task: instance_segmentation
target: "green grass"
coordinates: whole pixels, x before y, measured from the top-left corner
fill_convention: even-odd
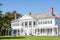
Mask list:
[[[19,36],[15,37],[11,36],[0,36],[0,40],[60,40],[60,37],[54,36]]]

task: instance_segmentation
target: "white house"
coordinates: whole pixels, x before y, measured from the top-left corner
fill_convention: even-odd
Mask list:
[[[23,35],[28,35],[41,36],[59,36],[60,34],[60,15],[59,13],[59,17],[56,17],[53,13],[53,8],[50,8],[50,13],[48,14],[49,13],[45,13],[33,14],[29,13],[28,15],[25,15],[20,18],[16,19],[11,21],[12,35],[18,35],[16,36]],[[15,18],[16,18],[16,17],[15,16]]]

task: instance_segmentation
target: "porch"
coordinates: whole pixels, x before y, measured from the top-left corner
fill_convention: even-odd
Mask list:
[[[37,28],[33,30],[33,35],[38,36],[58,36],[58,28]]]

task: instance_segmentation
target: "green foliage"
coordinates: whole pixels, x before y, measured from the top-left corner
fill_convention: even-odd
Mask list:
[[[1,9],[0,11],[0,15],[2,13]],[[0,5],[1,6],[2,6],[1,2]]]
[[[0,36],[2,33],[1,32],[7,28],[11,27],[11,20],[14,20],[14,14],[15,12],[17,14],[17,18],[22,16],[20,15],[22,14],[18,14],[17,12],[13,11],[11,14],[11,12],[7,12],[4,14],[0,14]],[[18,17],[18,15],[19,15],[19,16]]]
[[[1,13],[2,13],[1,9],[0,12]]]

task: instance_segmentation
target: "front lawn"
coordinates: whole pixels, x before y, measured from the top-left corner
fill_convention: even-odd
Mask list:
[[[60,37],[54,36],[19,36],[15,37],[11,36],[0,36],[0,40],[60,40]]]

